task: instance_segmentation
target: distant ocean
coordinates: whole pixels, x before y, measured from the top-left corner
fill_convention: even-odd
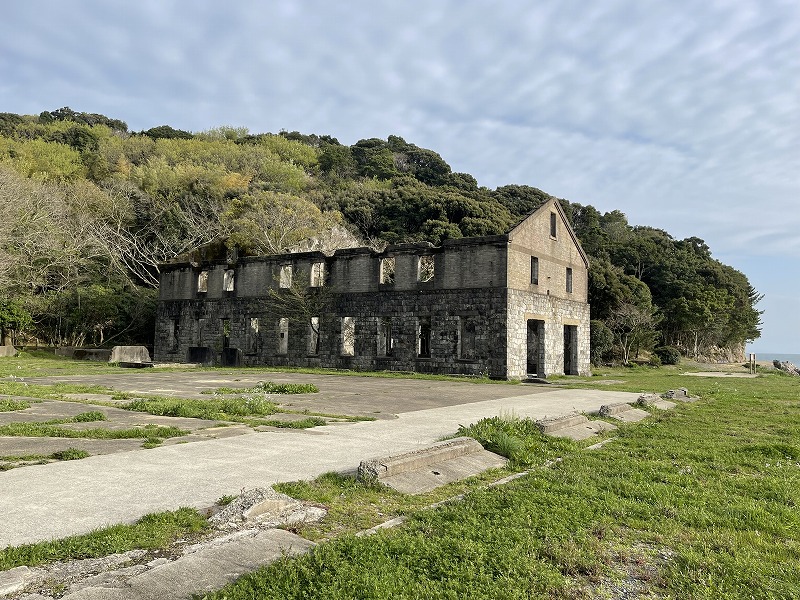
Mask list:
[[[782,362],[788,361],[796,365],[800,365],[800,354],[785,354],[763,353],[756,353],[756,360],[761,361],[771,361],[778,360]]]

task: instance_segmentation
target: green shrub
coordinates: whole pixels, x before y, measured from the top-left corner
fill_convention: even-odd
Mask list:
[[[568,440],[545,436],[540,430],[534,421],[529,418],[521,419],[517,417],[493,417],[482,419],[473,425],[459,427],[456,435],[472,437],[478,441],[487,449],[508,458],[513,466],[523,467],[552,458],[561,454],[567,449],[574,447],[574,443]]]
[[[658,357],[663,365],[676,365],[680,363],[681,354],[677,348],[670,346],[661,346],[654,349],[653,355]]]
[[[590,323],[590,359],[592,364],[596,366],[600,365],[604,357],[612,350],[614,338],[612,331],[601,321],[593,319]]]
[[[654,353],[650,355],[649,361],[649,365],[652,367],[658,367],[662,366],[662,362],[658,355]]]

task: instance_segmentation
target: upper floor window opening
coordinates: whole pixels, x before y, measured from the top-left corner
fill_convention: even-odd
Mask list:
[[[573,293],[573,272],[572,268],[568,267],[566,269],[566,293]]]
[[[395,281],[395,257],[385,257],[380,260],[380,271],[379,280],[381,284],[393,284]]]
[[[434,257],[429,255],[426,255],[418,257],[418,282],[428,282],[433,280],[435,272],[434,271]]]
[[[556,213],[550,213],[550,237],[557,238],[557,217]]]
[[[223,284],[223,290],[227,292],[233,292],[234,290],[235,271],[233,269],[229,269],[224,271]]]
[[[291,287],[292,283],[292,276],[293,274],[292,265],[283,265],[280,267],[279,280],[279,288],[287,288]]]
[[[354,356],[355,352],[355,319],[349,315],[341,318],[341,354],[344,356]]]
[[[325,284],[325,262],[316,262],[311,265],[310,282],[310,287],[323,287]]]
[[[530,283],[533,285],[538,285],[539,281],[539,261],[538,257],[531,256],[530,263],[531,267],[530,278]]]
[[[197,288],[198,293],[207,293],[208,289],[208,275],[210,274],[205,270],[198,273]]]

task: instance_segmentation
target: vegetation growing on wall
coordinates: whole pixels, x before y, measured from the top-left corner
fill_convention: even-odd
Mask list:
[[[439,245],[444,239],[501,234],[551,197],[530,186],[508,185],[492,190],[480,186],[470,174],[455,173],[440,155],[396,137],[360,140],[350,147],[329,136],[291,132],[251,134],[244,128],[220,127],[193,134],[164,124],[139,133],[131,132],[123,121],[95,114],[76,112],[67,107],[33,116],[0,113],[0,327],[6,341],[73,345],[152,341],[158,266],[209,242],[228,240],[252,254],[314,249],[326,251],[360,242],[372,245],[425,240]],[[658,228],[630,226],[624,214],[559,200],[591,260],[589,293],[593,319],[606,329],[595,328],[612,344],[594,360],[629,360],[657,345],[670,345],[693,357],[722,348],[736,348],[759,335],[758,295],[743,274],[713,259],[709,247],[699,238],[677,240]]]

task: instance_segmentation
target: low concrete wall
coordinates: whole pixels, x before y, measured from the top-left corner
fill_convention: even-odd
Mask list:
[[[0,357],[12,357],[17,354],[17,350],[12,346],[0,346]]]
[[[60,347],[56,349],[55,355],[79,360],[85,360],[103,362],[108,362],[111,355],[111,351],[106,349],[82,348],[68,347]]]
[[[109,362],[120,363],[147,363],[151,362],[150,354],[145,346],[114,346],[111,352]]]

